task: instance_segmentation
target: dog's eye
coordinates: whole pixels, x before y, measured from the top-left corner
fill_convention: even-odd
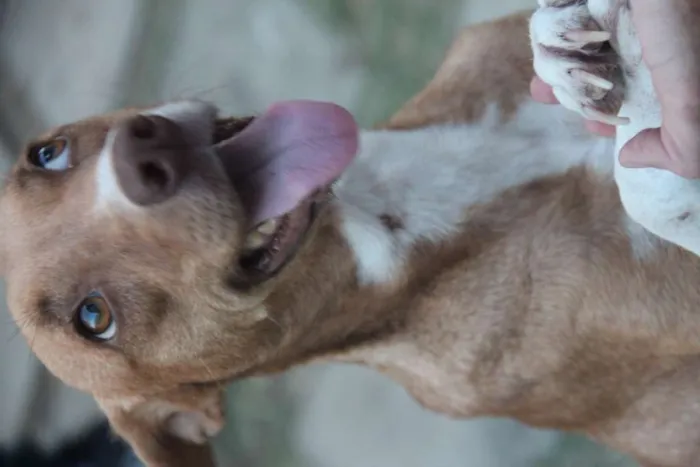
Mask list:
[[[58,138],[48,143],[37,145],[30,149],[28,157],[30,163],[40,168],[53,171],[62,171],[70,168],[71,164],[68,143],[65,138]]]
[[[86,297],[77,309],[77,318],[79,330],[88,337],[104,341],[112,339],[116,333],[116,325],[110,307],[104,298],[96,294]]]

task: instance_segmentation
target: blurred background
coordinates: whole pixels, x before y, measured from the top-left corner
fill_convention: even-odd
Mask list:
[[[0,169],[5,170],[25,140],[48,127],[124,105],[152,103],[171,98],[195,96],[216,101],[225,111],[240,115],[258,113],[275,100],[293,98],[329,99],[350,108],[365,127],[386,118],[428,81],[459,27],[537,4],[532,0],[0,0]],[[242,381],[231,386],[229,401],[229,425],[216,443],[222,466],[303,467],[608,467],[634,464],[577,436],[529,429],[509,420],[454,421],[423,410],[399,387],[375,373],[357,367],[316,366],[297,369],[279,377]],[[112,441],[92,400],[60,385],[34,360],[3,306],[0,312],[0,467],[78,466],[137,467],[124,446]]]

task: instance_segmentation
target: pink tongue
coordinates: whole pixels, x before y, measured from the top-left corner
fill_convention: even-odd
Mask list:
[[[334,104],[310,101],[289,101],[275,104],[234,138],[220,143],[217,148],[247,210],[253,225],[285,214],[293,210],[298,204],[317,190],[324,189],[339,177],[352,161],[358,150],[358,128],[354,119],[348,111]]]

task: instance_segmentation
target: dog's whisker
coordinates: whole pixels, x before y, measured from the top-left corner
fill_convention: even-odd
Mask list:
[[[208,373],[209,378],[208,379],[216,385],[217,389],[221,390],[225,390],[225,386],[220,380],[216,378],[215,374],[212,372],[210,368],[206,363],[204,359],[200,358],[199,360],[202,365],[207,373]]]
[[[38,323],[34,322],[32,329],[31,336],[31,338],[27,339],[30,351],[27,356],[27,365],[30,365],[33,357],[35,355],[34,348],[35,342],[37,335],[38,327]]]
[[[12,335],[8,338],[6,342],[9,343],[13,341],[13,340],[17,338],[17,336],[21,335],[20,329],[18,328],[17,328],[13,331]]]
[[[192,88],[195,87],[186,83],[194,83],[191,78],[194,71],[202,67],[204,60],[202,56],[201,58],[195,58],[180,66],[179,69],[172,74],[176,78],[172,85],[172,89],[180,89],[180,95],[188,88]],[[172,97],[171,95],[166,97]]]
[[[281,325],[281,323],[271,316],[267,315],[265,319],[273,323],[274,324],[281,330],[284,335],[288,330]]]
[[[213,86],[195,91],[190,91],[186,90],[181,93],[181,98],[200,98],[203,96],[219,91],[228,89],[232,88],[230,84],[223,84],[221,85]]]
[[[14,326],[18,332],[24,327],[26,327],[32,324],[33,320],[32,319],[28,317],[23,317],[25,318],[19,318],[16,320],[9,319],[3,323],[6,325]]]

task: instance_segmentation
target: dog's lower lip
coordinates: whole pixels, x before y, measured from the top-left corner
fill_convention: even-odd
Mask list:
[[[322,202],[329,198],[325,195],[321,197],[318,193],[309,197],[291,212],[281,217],[279,225],[270,242],[263,250],[259,250],[255,255],[250,257],[251,261],[250,267],[267,274],[274,274],[283,268],[294,256],[304,241],[306,235],[317,217]],[[278,254],[283,254],[282,258],[277,257]],[[286,249],[286,253],[281,252]]]

